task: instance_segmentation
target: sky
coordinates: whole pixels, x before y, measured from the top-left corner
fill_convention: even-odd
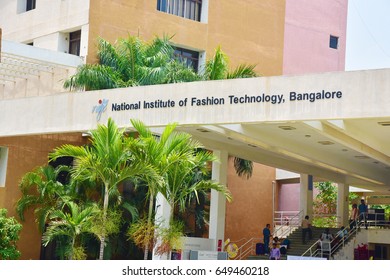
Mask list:
[[[348,7],[347,33],[346,50],[346,71],[355,70],[390,68],[390,0],[349,0]]]

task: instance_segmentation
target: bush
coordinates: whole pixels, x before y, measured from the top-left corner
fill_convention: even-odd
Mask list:
[[[14,217],[6,218],[7,210],[5,209],[0,209],[0,260],[11,260],[20,258],[20,253],[16,247],[16,243],[19,239],[19,235],[22,228],[22,226]]]

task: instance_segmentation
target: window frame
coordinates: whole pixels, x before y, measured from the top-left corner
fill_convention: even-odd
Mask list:
[[[338,36],[330,35],[329,44],[329,48],[336,49],[338,49],[339,43],[339,38]]]
[[[195,72],[199,72],[198,71],[200,56],[200,52],[192,50],[179,47],[174,47],[174,58],[184,63],[187,67],[191,67]],[[186,54],[190,54],[191,55],[186,55]],[[196,57],[194,56],[195,54],[196,56]]]
[[[26,12],[32,10],[36,9],[36,0],[26,0]]]
[[[75,55],[80,56],[81,42],[81,30],[75,30],[77,31],[70,32],[69,35],[69,48],[68,53],[71,54]],[[74,46],[75,46],[77,50],[76,53],[73,53],[72,50]],[[73,39],[72,36],[75,36]]]
[[[181,17],[192,20],[200,22],[201,19],[203,0],[157,0],[157,10],[163,12]]]

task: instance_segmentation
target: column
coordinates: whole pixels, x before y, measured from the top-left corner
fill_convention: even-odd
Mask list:
[[[171,207],[168,202],[165,198],[161,193],[158,193],[156,197],[155,216],[155,224],[159,224],[161,226],[165,228],[169,228],[169,223],[171,211]],[[154,260],[165,260],[169,259],[169,255],[168,257],[167,254],[161,255],[156,255],[155,252],[156,245],[158,246],[160,240],[157,240],[156,243],[155,247],[153,251],[152,258]]]
[[[340,183],[338,183],[337,194],[337,221],[339,226],[348,226],[349,218],[349,185]]]
[[[209,238],[215,240],[214,246],[214,250],[218,250],[218,241],[222,242],[221,246],[223,249],[224,237],[225,225],[226,203],[226,199],[224,195],[212,189],[211,194],[210,211],[209,234]],[[213,162],[212,169],[212,179],[219,182],[220,184],[225,185],[227,184],[228,155],[227,151],[214,151],[214,155],[220,160],[217,162]]]
[[[313,218],[313,179],[312,175],[302,174],[300,174],[300,210],[303,210],[303,216],[308,215],[309,215],[311,221]]]

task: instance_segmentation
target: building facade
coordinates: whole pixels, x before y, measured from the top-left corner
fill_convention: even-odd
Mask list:
[[[263,76],[293,75],[307,73],[344,70],[346,35],[347,0],[322,0],[318,1],[302,0],[221,1],[207,0],[161,0],[151,1],[135,0],[131,1],[83,0],[7,0],[0,2],[0,26],[3,31],[3,39],[31,45],[37,47],[79,56],[87,63],[96,63],[96,39],[101,37],[112,42],[119,38],[129,35],[138,35],[145,40],[149,40],[156,36],[173,36],[171,40],[180,55],[195,65],[200,72],[207,59],[211,57],[218,45],[229,56],[232,68],[242,63],[256,64],[256,72]],[[250,180],[236,177],[230,160],[227,185],[234,195],[234,201],[226,206],[225,237],[234,241],[243,238],[259,237],[264,224],[272,222],[272,212],[277,206],[273,200],[273,183],[276,179],[276,168],[255,163],[255,172]],[[12,205],[18,198],[17,184],[22,175],[47,160],[47,153],[60,142],[54,141],[50,144],[45,142],[25,148],[21,145],[22,137],[0,137],[0,146],[8,149],[8,163],[6,187],[0,191],[0,206],[12,209]],[[32,241],[39,245],[40,234],[36,231],[31,213],[30,223],[22,235],[20,245],[23,259],[39,259],[39,250],[35,248],[30,250]],[[66,141],[67,136],[60,134],[56,136],[23,136],[26,143],[35,143],[35,137],[49,139],[53,137]],[[22,156],[20,149],[27,149],[35,160]],[[12,99],[17,95],[3,94],[4,99]],[[52,89],[53,94],[62,90],[57,86]],[[82,143],[83,139],[80,135],[76,142]],[[3,88],[11,87],[6,80]],[[27,89],[27,96],[34,86]]]

